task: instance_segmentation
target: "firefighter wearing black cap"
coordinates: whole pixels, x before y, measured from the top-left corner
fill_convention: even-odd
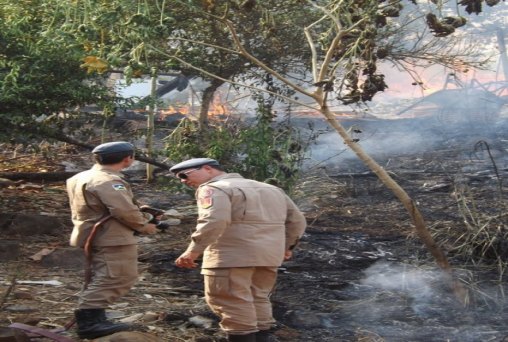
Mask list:
[[[78,337],[91,339],[121,331],[132,330],[129,324],[111,322],[106,319],[105,311],[107,307],[129,291],[138,278],[137,262],[138,254],[136,232],[143,234],[153,234],[157,232],[156,225],[148,222],[154,218],[141,211],[134,199],[130,185],[122,177],[121,170],[130,166],[134,160],[134,146],[127,142],[110,142],[98,146],[92,150],[96,163],[91,169],[81,172],[67,180],[67,188],[73,223],[74,225],[70,240],[70,245],[84,248],[91,233],[95,228],[92,249],[90,267],[93,275],[87,285],[79,295],[78,307],[75,313]]]
[[[204,277],[205,287],[205,297],[208,305],[221,319],[220,326],[228,334],[228,341],[247,342],[261,342],[270,341],[271,337],[270,330],[275,323],[269,296],[275,285],[278,265],[292,256],[292,250],[304,232],[306,225],[304,216],[293,202],[281,189],[271,185],[244,178],[237,173],[226,173],[216,160],[207,158],[195,158],[175,165],[170,169],[183,183],[197,189],[198,221],[196,230],[191,237],[191,242],[187,249],[175,262],[177,266],[185,268],[197,267],[195,260],[203,253],[202,273]]]

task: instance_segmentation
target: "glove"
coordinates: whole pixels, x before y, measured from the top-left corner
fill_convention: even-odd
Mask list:
[[[150,207],[146,205],[144,205],[139,208],[143,212],[148,213],[154,217],[148,222],[155,224],[156,228],[160,230],[167,230],[170,226],[168,223],[162,222],[157,219],[157,217],[162,216],[165,212],[161,209]]]
[[[155,208],[145,205],[144,205],[140,207],[140,211],[145,212],[151,214],[154,218],[160,216],[162,216],[164,213],[165,212],[161,209]]]
[[[156,223],[156,228],[163,231],[168,229],[169,227],[170,229],[170,225],[168,223],[164,222],[160,222]]]

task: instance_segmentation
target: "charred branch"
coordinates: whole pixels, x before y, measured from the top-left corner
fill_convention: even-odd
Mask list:
[[[40,181],[51,182],[65,181],[67,179],[78,173],[79,172],[69,172],[63,171],[61,172],[0,172],[0,178],[4,178],[15,181],[18,180],[22,180],[40,182]]]
[[[73,145],[82,147],[91,151],[96,146],[89,144],[85,143],[65,135],[61,133],[55,133],[48,136],[50,137],[58,141],[65,142]],[[165,170],[169,170],[171,166],[164,163],[158,161],[152,158],[142,155],[140,151],[136,151],[135,155],[135,159],[139,161],[147,163],[161,168]]]

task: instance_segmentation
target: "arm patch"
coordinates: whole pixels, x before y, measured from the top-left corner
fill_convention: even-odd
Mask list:
[[[198,205],[200,208],[207,209],[213,206],[213,201],[212,197],[203,197],[198,199]]]
[[[213,203],[212,194],[213,196],[213,189],[209,188],[202,188],[204,189],[200,189],[197,202],[198,202],[198,207],[205,209],[212,207]]]
[[[113,189],[117,191],[123,190],[127,190],[126,189],[125,185],[121,184],[112,184]]]

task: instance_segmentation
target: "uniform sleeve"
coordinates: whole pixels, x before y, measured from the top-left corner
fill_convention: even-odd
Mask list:
[[[285,224],[286,230],[286,250],[291,250],[297,245],[299,240],[303,234],[306,228],[306,220],[304,216],[293,201],[286,195],[287,211],[287,216]]]
[[[198,217],[196,230],[191,236],[192,240],[186,251],[201,253],[211,244],[215,242],[231,224],[231,202],[229,196],[224,192],[216,188],[208,186],[203,186],[198,189],[196,195],[198,210]]]
[[[117,220],[129,228],[142,232],[149,220],[139,209],[139,207],[135,204],[130,186],[121,180],[112,180],[101,184],[94,188],[96,194],[104,205],[108,208],[110,214]]]

